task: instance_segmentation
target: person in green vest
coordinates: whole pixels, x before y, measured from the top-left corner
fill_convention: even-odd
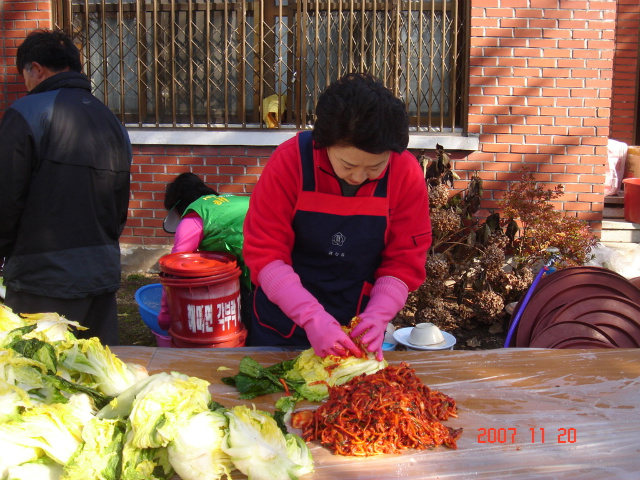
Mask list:
[[[186,172],[179,175],[167,185],[164,202],[164,206],[168,211],[162,226],[166,232],[175,234],[174,243],[171,253],[203,251],[228,252],[236,257],[242,272],[240,279],[241,293],[241,316],[246,327],[251,323],[245,320],[248,316],[251,303],[251,285],[249,272],[242,258],[243,236],[243,225],[249,204],[249,196],[221,195],[214,189],[206,185],[202,179],[193,173]],[[166,293],[163,291],[158,326],[167,331],[171,323]]]

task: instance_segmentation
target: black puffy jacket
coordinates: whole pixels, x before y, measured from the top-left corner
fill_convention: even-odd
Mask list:
[[[63,72],[46,79],[7,110],[0,124],[0,257],[7,257],[4,269],[4,283],[15,290],[58,298],[80,298],[116,291],[119,285],[121,272],[119,238],[126,221],[129,197],[132,150],[127,132],[115,115],[91,93],[91,86],[86,76],[73,72]]]

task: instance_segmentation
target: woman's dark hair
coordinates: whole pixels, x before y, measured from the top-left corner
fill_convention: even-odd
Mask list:
[[[312,135],[317,149],[340,144],[348,145],[373,154],[378,154],[389,150],[400,153],[407,148],[409,138],[408,131],[408,117],[405,104],[392,93],[382,82],[371,75],[363,73],[351,73],[332,83],[320,96],[316,108],[316,117]]]
[[[29,34],[18,48],[16,58],[16,65],[19,73],[22,74],[25,67],[28,67],[32,62],[36,62],[54,72],[58,72],[67,68],[67,67],[76,72],[81,72],[82,68],[79,51],[69,36],[60,30],[51,31],[47,30],[35,30]]]
[[[165,209],[169,210],[175,206],[179,214],[182,215],[188,206],[196,200],[205,195],[209,195],[213,194],[218,195],[217,191],[207,186],[199,176],[189,172],[184,172],[177,176],[171,183],[167,184],[164,202]]]

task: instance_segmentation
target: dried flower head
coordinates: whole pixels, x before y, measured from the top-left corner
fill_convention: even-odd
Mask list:
[[[485,290],[476,293],[475,298],[474,309],[479,315],[479,319],[487,323],[492,323],[495,317],[503,311],[504,307],[504,299],[498,294],[490,290]]]
[[[444,207],[447,203],[449,199],[449,187],[445,184],[441,184],[435,185],[429,185],[429,204],[431,208],[439,208]]]
[[[426,271],[427,277],[441,279],[446,277],[449,272],[449,266],[447,262],[441,257],[429,256],[426,263]]]
[[[501,270],[505,262],[505,253],[503,249],[497,244],[491,244],[486,247],[482,256],[480,260],[483,267],[488,270]]]
[[[447,209],[433,209],[430,213],[432,228],[434,232],[444,234],[450,233],[459,229],[461,225],[461,219],[459,215],[452,211]]]

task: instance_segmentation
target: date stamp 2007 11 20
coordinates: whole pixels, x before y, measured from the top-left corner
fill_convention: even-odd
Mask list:
[[[577,430],[574,428],[559,428],[547,431],[541,427],[538,428],[530,427],[526,433],[518,432],[518,428],[478,428],[477,442],[490,444],[493,443],[507,444],[524,443],[546,443],[554,442],[560,444],[573,444],[577,443]]]

